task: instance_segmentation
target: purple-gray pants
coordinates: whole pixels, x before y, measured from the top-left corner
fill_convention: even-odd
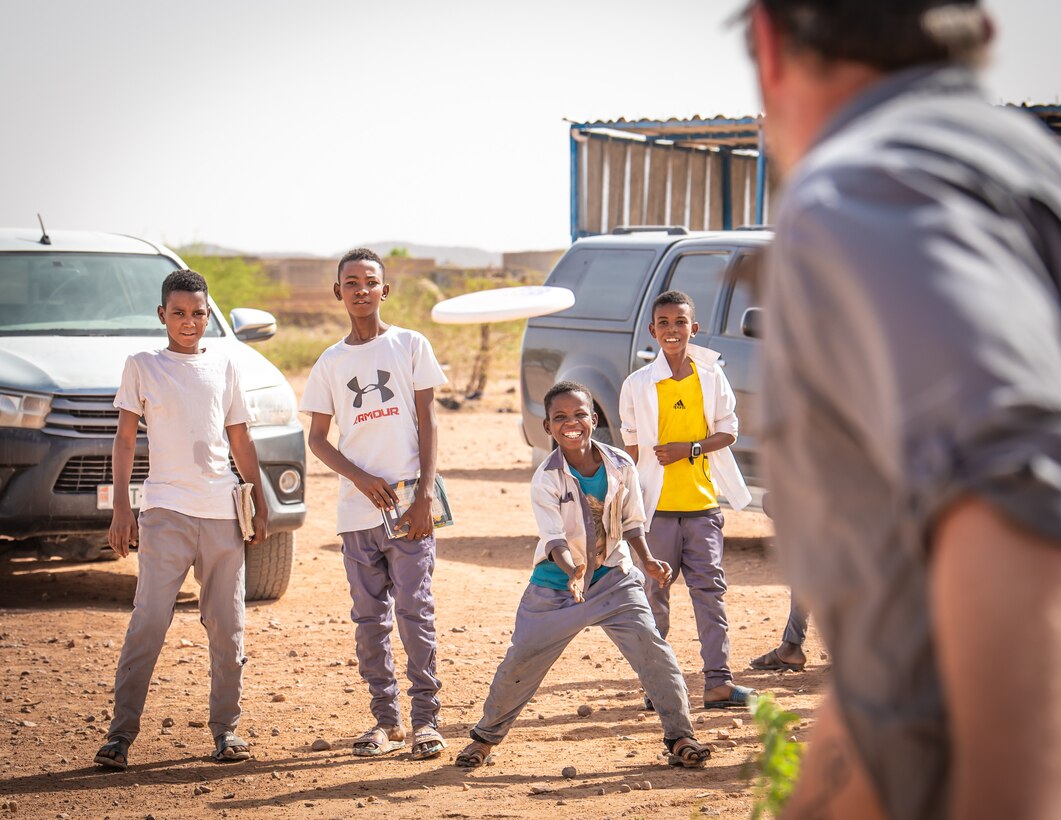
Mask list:
[[[724,516],[718,512],[713,514],[676,517],[654,515],[646,538],[653,557],[670,565],[674,578],[683,573],[690,594],[701,647],[706,690],[733,680],[728,664],[729,648],[727,619],[723,600],[727,585],[722,565]],[[651,578],[646,578],[646,590],[660,635],[666,639],[670,626],[669,585],[663,588]]]
[[[575,603],[570,592],[529,584],[517,611],[511,645],[496,672],[485,703],[483,716],[471,732],[471,738],[494,745],[501,742],[552,666],[570,642],[586,627],[600,626],[631,665],[661,720],[665,739],[672,741],[694,736],[689,710],[687,689],[672,648],[660,636],[655,627],[642,584],[642,573],[633,567],[628,574],[615,567],[586,590],[584,603]]]
[[[351,617],[356,625],[355,640],[360,674],[369,685],[372,713],[379,726],[403,726],[390,637],[394,616],[407,657],[407,675],[411,685],[409,692],[412,702],[412,727],[436,727],[440,703],[436,695],[442,684],[436,676],[436,638],[434,605],[431,584],[435,561],[435,541],[433,535],[421,540],[388,539],[384,525],[372,529],[341,533],[342,550],[352,601]]]

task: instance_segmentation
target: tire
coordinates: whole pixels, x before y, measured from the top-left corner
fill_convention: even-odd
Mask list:
[[[263,544],[246,547],[245,573],[246,601],[277,599],[282,596],[288,587],[292,570],[295,547],[295,532],[279,532],[269,536]]]

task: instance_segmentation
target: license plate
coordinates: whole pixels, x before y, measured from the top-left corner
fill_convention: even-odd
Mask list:
[[[113,510],[114,489],[113,485],[97,485],[97,509],[104,510]],[[133,509],[139,509],[143,493],[143,484],[134,484],[129,486],[129,494],[130,504]]]

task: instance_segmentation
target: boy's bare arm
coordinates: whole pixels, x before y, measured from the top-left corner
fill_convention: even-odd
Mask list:
[[[408,539],[417,540],[429,536],[433,530],[433,523],[431,509],[434,498],[434,483],[437,470],[437,424],[434,406],[434,394],[433,387],[414,391],[414,397],[417,416],[420,477],[414,501],[398,521],[397,528],[401,530],[408,526]]]
[[[135,412],[120,408],[117,429],[112,448],[113,504],[112,520],[108,534],[108,543],[117,555],[124,558],[128,556],[130,545],[138,544],[138,532],[137,523],[131,508],[129,496],[129,486],[135,453],[137,430],[140,418]]]
[[[550,556],[554,563],[569,577],[568,589],[573,595],[576,603],[584,603],[584,594],[585,576],[587,569],[586,564],[575,565],[572,553],[567,544],[555,546],[550,552]]]
[[[666,444],[661,444],[654,447],[654,451],[660,464],[664,466],[690,457],[693,444],[699,443],[704,454],[720,450],[735,443],[736,437],[729,433],[720,432],[712,434],[698,442],[673,442]]]
[[[331,415],[313,412],[308,439],[310,450],[327,466],[336,473],[349,479],[378,509],[391,509],[398,500],[393,488],[382,478],[374,476],[359,468],[342,455],[328,439],[328,433],[332,419]]]
[[[633,460],[636,465],[639,457],[639,446],[635,444],[636,445],[625,445],[624,449],[627,453]]]
[[[669,584],[672,579],[672,569],[666,562],[656,560],[651,553],[643,534],[629,538],[628,542],[644,567],[647,574],[655,580],[662,586]]]
[[[253,520],[254,534],[250,542],[251,545],[261,544],[268,536],[268,510],[262,485],[263,480],[254,443],[250,436],[247,423],[226,426],[231,452],[237,468],[244,481],[252,484],[252,494],[255,510]]]

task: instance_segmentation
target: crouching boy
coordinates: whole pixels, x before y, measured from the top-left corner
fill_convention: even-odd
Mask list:
[[[476,767],[488,761],[492,748],[501,742],[566,646],[584,627],[600,626],[630,662],[661,719],[670,764],[692,768],[702,766],[711,753],[694,739],[684,681],[671,647],[659,636],[642,584],[642,574],[632,564],[628,546],[633,547],[649,575],[663,585],[670,581],[670,567],[652,558],[643,535],[644,511],[635,466],[625,453],[590,439],[597,420],[588,388],[573,382],[560,382],[545,394],[545,428],[559,446],[537,470],[532,480],[532,501],[540,536],[532,576],[517,611],[512,643],[491,684],[483,716],[471,732],[472,742],[456,757],[457,766]]]

